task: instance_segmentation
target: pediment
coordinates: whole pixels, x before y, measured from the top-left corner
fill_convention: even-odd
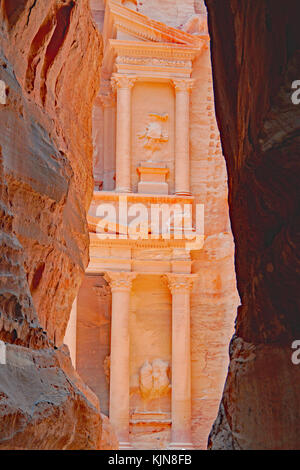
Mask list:
[[[154,20],[119,3],[115,0],[107,0],[103,35],[104,45],[111,39],[129,40],[133,41],[172,44],[196,48],[201,46],[201,38],[187,33],[176,28],[168,26],[158,21]]]

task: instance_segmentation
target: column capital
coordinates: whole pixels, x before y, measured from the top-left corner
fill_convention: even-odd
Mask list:
[[[136,77],[125,75],[113,75],[111,79],[111,85],[114,91],[115,90],[119,88],[131,89],[136,81],[137,80]]]
[[[176,92],[191,92],[192,89],[194,85],[195,81],[194,79],[173,79],[172,81]]]
[[[195,281],[198,276],[197,275],[185,274],[169,273],[165,275],[167,279],[168,285],[171,292],[173,294],[180,291],[186,291],[191,292]]]
[[[118,272],[114,272],[110,271],[105,273],[104,277],[105,279],[110,285],[112,292],[117,291],[130,291],[132,287],[132,281],[136,278],[137,274],[132,272],[124,272],[126,271]]]
[[[94,291],[97,298],[103,298],[109,296],[111,293],[110,287],[107,285],[103,285],[99,286],[93,286],[93,291]]]

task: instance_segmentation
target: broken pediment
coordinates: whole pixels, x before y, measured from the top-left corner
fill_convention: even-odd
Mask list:
[[[103,34],[104,44],[110,39],[114,39],[140,41],[149,41],[159,43],[176,44],[199,48],[201,46],[202,38],[188,33],[179,29],[169,26],[161,22],[152,19],[134,10],[126,3],[121,3],[116,0],[107,0]]]
[[[204,49],[208,47],[209,38],[207,34],[199,35],[193,35],[150,18],[136,11],[117,0],[106,0],[106,6],[103,35],[104,49],[104,55],[101,73],[101,94],[108,94],[110,86],[109,81],[113,73],[152,77],[168,78],[172,76],[190,77],[192,69],[192,61]]]

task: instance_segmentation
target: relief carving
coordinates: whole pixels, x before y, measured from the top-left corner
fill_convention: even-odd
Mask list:
[[[143,133],[138,135],[139,139],[143,140],[143,146],[147,151],[147,159],[151,158],[155,152],[161,149],[163,144],[169,142],[169,137],[168,130],[164,128],[164,123],[168,122],[169,116],[167,113],[162,114],[154,113],[149,113],[149,120]]]
[[[101,326],[110,322],[110,309],[109,307],[111,295],[111,290],[109,285],[96,285],[92,287],[96,297],[99,310],[98,311],[99,319]]]
[[[109,355],[105,357],[103,364],[104,371],[106,379],[106,381],[109,385],[110,381],[110,355]]]
[[[92,287],[97,297],[101,299],[111,295],[111,290],[109,286],[109,285],[96,285]]]
[[[165,395],[169,392],[170,388],[170,380],[168,375],[169,371],[169,363],[160,359],[156,359],[150,364],[148,360],[143,365],[140,370],[139,382],[140,390],[141,395],[143,399],[152,399],[161,397]]]

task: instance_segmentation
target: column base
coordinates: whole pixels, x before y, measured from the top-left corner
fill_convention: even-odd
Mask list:
[[[192,450],[194,449],[194,445],[190,442],[171,442],[168,447],[168,450]]]
[[[129,188],[115,188],[114,192],[115,191],[117,193],[132,193],[132,190]]]
[[[130,442],[128,441],[122,441],[124,442],[119,442],[119,450],[132,450],[133,448]]]

